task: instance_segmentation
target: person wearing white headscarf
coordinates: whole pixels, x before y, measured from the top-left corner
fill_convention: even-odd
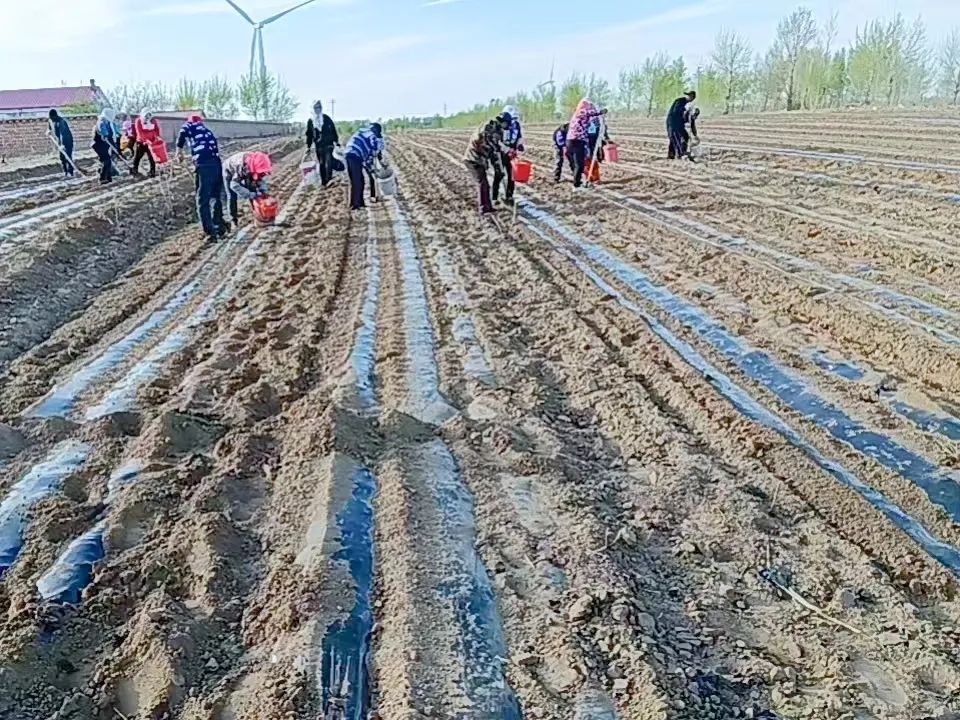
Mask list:
[[[327,186],[331,180],[334,167],[333,149],[339,142],[338,132],[334,123],[330,117],[323,112],[322,102],[318,100],[313,104],[313,116],[308,120],[306,132],[307,149],[315,148],[322,185]]]
[[[148,158],[150,167],[149,177],[156,177],[156,163],[151,150],[151,144],[162,140],[159,124],[154,118],[151,110],[144,108],[134,124],[136,146],[133,166],[131,170],[131,175],[139,175],[139,167],[144,155]]]
[[[102,111],[94,128],[94,134],[93,141],[91,146],[99,158],[101,165],[99,176],[100,184],[112,183],[114,172],[111,154],[115,146],[115,139],[113,127],[113,121],[116,113],[111,109],[107,108]]]

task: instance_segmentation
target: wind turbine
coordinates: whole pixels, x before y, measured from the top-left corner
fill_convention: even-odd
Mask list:
[[[247,13],[232,0],[225,1],[254,28],[250,59],[250,77],[253,78],[257,55],[259,55],[259,68],[261,77],[266,76],[266,68],[262,32],[264,27],[273,23],[289,13],[315,2],[315,0],[306,0],[290,8],[258,22],[254,21]]]

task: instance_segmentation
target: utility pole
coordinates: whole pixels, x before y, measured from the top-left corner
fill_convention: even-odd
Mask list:
[[[331,102],[331,117],[332,119],[335,115],[336,99],[332,97]]]

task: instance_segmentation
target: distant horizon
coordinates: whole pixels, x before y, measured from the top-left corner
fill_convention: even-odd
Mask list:
[[[679,4],[655,0],[638,9],[636,1],[610,0],[600,18],[592,8],[575,4],[558,12],[554,3],[532,0],[519,7],[504,0],[392,0],[318,0],[263,30],[267,70],[280,75],[299,100],[296,119],[306,119],[316,98],[340,121],[431,116],[453,113],[533,87],[549,78],[552,67],[557,83],[574,72],[595,73],[614,83],[618,72],[659,51],[683,55],[689,67],[706,64],[720,28],[737,30],[760,54],[772,43],[778,20],[804,3],[821,22],[838,13],[837,47],[849,45],[860,25],[901,12],[908,22],[919,16],[926,22],[928,43],[935,47],[960,20],[960,8],[954,0],[816,0],[806,3],[774,1],[759,7],[747,0],[691,0]],[[217,74],[234,82],[247,71],[252,28],[222,0],[157,0],[148,7],[132,0],[36,0],[4,10],[5,21],[0,30],[0,88],[33,89],[87,84],[92,77],[108,95],[117,85],[157,81],[172,85],[187,76],[200,81]],[[237,0],[255,20],[296,4],[291,0]],[[64,77],[64,69],[84,68],[76,81]]]

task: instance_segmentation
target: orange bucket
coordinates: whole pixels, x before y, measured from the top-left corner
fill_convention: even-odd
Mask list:
[[[252,202],[254,215],[261,224],[268,225],[273,224],[276,219],[278,211],[278,202],[273,196],[264,196],[255,198]]]
[[[591,183],[596,183],[600,181],[600,163],[591,159],[588,159],[585,164],[584,169],[584,176],[587,181]]]
[[[607,161],[614,164],[619,162],[619,150],[617,145],[613,143],[608,143],[604,149],[605,155]]]
[[[155,140],[150,146],[151,153],[156,163],[162,165],[168,162],[168,156],[166,144],[163,140]]]
[[[512,161],[513,173],[513,177],[514,181],[521,184],[525,184],[529,182],[531,178],[533,165],[530,161],[516,159]]]

